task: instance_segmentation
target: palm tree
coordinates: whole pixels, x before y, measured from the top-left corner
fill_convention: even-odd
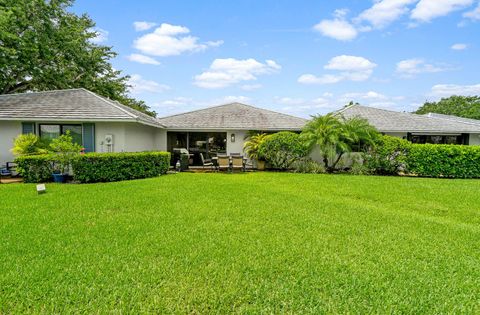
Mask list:
[[[319,146],[323,159],[327,171],[332,172],[335,170],[336,166],[344,154],[363,147],[374,145],[376,139],[378,135],[376,129],[365,120],[357,117],[348,119],[345,119],[341,116],[331,114],[313,116],[311,121],[306,125],[302,131],[301,136],[311,150],[315,145]]]

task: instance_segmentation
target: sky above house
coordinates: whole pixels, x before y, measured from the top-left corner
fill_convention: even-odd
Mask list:
[[[413,111],[427,100],[432,101],[452,95],[480,95],[480,0],[414,0],[288,1],[284,0],[200,1],[163,1],[77,0],[73,8],[75,13],[87,13],[97,24],[98,36],[95,41],[112,47],[118,54],[113,63],[115,68],[131,76],[132,96],[145,101],[160,117],[192,110],[236,101],[303,117],[315,114],[323,114],[340,108],[351,101],[365,105],[394,110]]]

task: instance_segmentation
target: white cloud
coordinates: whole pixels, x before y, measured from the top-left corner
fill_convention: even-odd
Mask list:
[[[376,1],[374,5],[370,8],[362,12],[355,20],[357,22],[368,21],[374,28],[382,28],[388,25],[399,18],[403,15],[407,13],[409,10],[408,6],[419,0],[383,0],[381,1]]]
[[[479,3],[475,9],[471,11],[465,12],[463,15],[463,17],[468,18],[472,20],[480,20],[480,1]]]
[[[256,90],[261,88],[263,86],[260,84],[246,84],[241,86],[241,89],[247,91],[251,91]]]
[[[107,41],[108,39],[109,32],[103,29],[99,28],[95,28],[91,30],[95,32],[96,32],[96,37],[91,38],[90,41],[96,44],[99,44]]]
[[[326,19],[321,21],[313,27],[314,30],[320,32],[324,36],[332,38],[343,41],[348,41],[353,39],[357,37],[358,33],[357,29],[350,23],[346,20],[346,16],[350,10],[347,9],[336,9],[333,15],[335,19]]]
[[[133,23],[135,31],[145,31],[150,29],[157,25],[157,23],[144,21],[137,21]]]
[[[382,100],[386,100],[389,98],[383,94],[373,91],[367,91],[369,92],[361,93],[357,93],[359,92],[353,93],[347,93],[343,94],[341,98],[355,101],[358,100],[373,100],[377,101]]]
[[[323,20],[319,23],[314,26],[313,28],[324,36],[336,39],[342,41],[349,41],[357,37],[358,33],[354,26],[344,19],[342,18],[336,18],[332,20]]]
[[[195,76],[194,80],[194,84],[200,87],[214,89],[227,87],[243,81],[252,81],[256,80],[258,75],[262,75],[274,73],[280,70],[282,67],[272,60],[268,60],[264,63],[259,62],[253,58],[242,60],[231,58],[227,58],[225,59],[215,59],[212,63],[207,71]]]
[[[170,90],[170,86],[164,84],[160,84],[154,81],[143,79],[141,75],[137,74],[133,74],[130,78],[128,83],[131,87],[130,89],[131,93],[136,94],[144,93],[145,92],[154,93],[158,93]]]
[[[458,10],[462,9],[469,6],[473,4],[473,0],[420,0],[412,11],[411,14],[411,18],[418,21],[424,22],[428,22],[435,18],[447,15],[452,12]]]
[[[299,77],[297,81],[300,83],[305,84],[332,84],[337,83],[343,80],[343,76],[337,75],[326,74],[319,77],[312,74],[304,74]]]
[[[467,96],[476,95],[480,95],[480,84],[470,85],[466,85],[444,84],[437,84],[432,87],[430,95],[438,97],[447,97],[453,95],[463,95]]]
[[[467,49],[467,45],[462,43],[458,43],[451,46],[452,51],[453,50],[463,50]]]
[[[127,59],[131,61],[141,63],[143,64],[160,65],[160,62],[151,57],[140,54],[132,54],[128,56],[127,55]]]
[[[187,52],[196,52],[205,50],[209,47],[216,47],[222,44],[224,41],[211,41],[203,43],[199,43],[199,38],[188,35],[190,31],[187,27],[163,23],[151,33],[146,34],[138,38],[134,42],[134,47],[142,52],[142,53],[154,56],[169,56],[178,55]]]
[[[443,66],[426,63],[423,59],[414,58],[410,59],[403,60],[397,63],[396,68],[396,72],[403,77],[412,77],[417,74],[424,73],[436,73],[451,70],[452,68],[448,66]]]
[[[332,58],[324,67],[325,69],[339,71],[335,74],[325,74],[321,76],[316,76],[312,74],[307,74],[301,75],[298,79],[298,83],[309,84],[331,84],[343,81],[364,81],[368,79],[377,65],[366,58],[356,56],[342,55]]]
[[[243,103],[249,103],[251,100],[251,98],[245,96],[241,96],[226,96],[222,98],[220,102],[214,102],[217,103],[236,103],[234,102]]]

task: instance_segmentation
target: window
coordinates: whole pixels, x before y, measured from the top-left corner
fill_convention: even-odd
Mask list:
[[[53,124],[40,124],[39,127],[40,137],[49,141],[53,139],[58,138],[61,134],[65,134],[68,130],[69,131],[73,141],[74,142],[82,145],[82,126],[80,125],[67,124],[63,125]]]
[[[437,144],[461,144],[468,143],[468,142],[465,137],[465,135],[412,135],[406,138],[413,142],[411,143],[426,144],[424,143]]]

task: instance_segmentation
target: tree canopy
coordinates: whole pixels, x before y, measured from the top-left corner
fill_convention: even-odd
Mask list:
[[[153,116],[156,114],[142,101],[136,100],[128,96],[128,76],[122,76],[120,71],[114,69],[110,62],[117,54],[109,47],[95,43],[94,39],[98,35],[94,28],[96,23],[84,14],[79,16],[67,10],[73,4],[73,0],[0,0],[0,94],[19,93],[29,91],[40,91],[83,87],[101,95],[117,101]]]
[[[430,112],[449,115],[453,115],[461,117],[476,119],[480,119],[480,96],[451,96],[447,98],[443,98],[437,102],[427,102],[419,108],[416,112],[418,114],[425,114]]]

